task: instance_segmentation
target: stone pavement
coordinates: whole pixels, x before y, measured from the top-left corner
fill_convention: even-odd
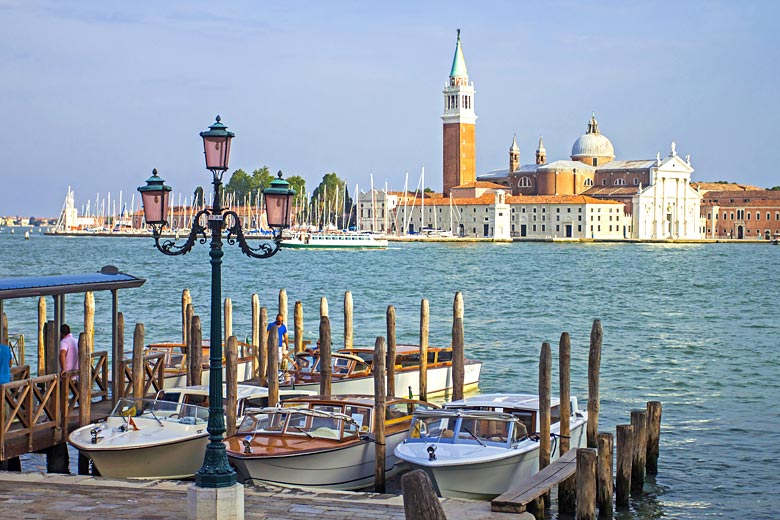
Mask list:
[[[187,514],[187,489],[191,482],[163,481],[136,481],[72,475],[0,472],[0,517],[7,519],[129,519],[185,519]],[[252,486],[245,489],[245,520],[333,520],[380,519],[399,520],[404,519],[403,501],[401,496],[332,491],[309,491],[260,486]],[[445,498],[442,502],[449,520],[522,520],[522,515],[491,513],[489,503]]]

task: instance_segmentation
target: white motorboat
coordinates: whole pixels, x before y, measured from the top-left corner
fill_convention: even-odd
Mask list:
[[[373,394],[374,386],[372,368],[374,347],[357,348],[343,349],[331,354],[332,374],[331,383],[333,394]],[[419,345],[397,345],[395,364],[395,389],[397,395],[419,396],[419,378],[420,370]],[[428,352],[427,383],[427,398],[445,396],[452,391],[452,347],[429,347]],[[280,388],[291,388],[318,391],[321,378],[320,371],[320,359],[317,351],[304,351],[296,355],[295,368],[283,376]],[[474,360],[465,360],[464,369],[464,391],[475,390],[479,384],[482,362]]]
[[[187,383],[187,371],[189,360],[183,344],[174,342],[165,342],[147,345],[145,354],[164,354],[164,370],[163,387],[167,389],[177,387],[184,387]],[[252,359],[251,354],[252,346],[244,342],[238,341],[239,355],[237,362],[237,382],[242,382],[252,379],[253,375]],[[209,381],[210,359],[210,342],[207,338],[202,341],[201,365],[202,369],[200,384],[207,385]],[[226,374],[223,360],[223,381],[225,380]]]
[[[351,232],[345,233],[301,233],[293,235],[292,237],[283,239],[280,245],[286,248],[319,249],[385,249],[389,246],[387,238],[369,233]]]
[[[123,478],[156,479],[186,478],[193,476],[202,465],[205,448],[208,442],[206,427],[208,418],[208,385],[191,386],[167,389],[159,392],[156,399],[137,399],[128,398],[120,400],[112,413],[105,421],[84,426],[71,433],[69,440],[82,454],[90,458],[102,476]],[[240,422],[244,410],[249,407],[268,406],[268,390],[264,386],[238,385],[237,416]],[[280,398],[298,397],[311,393],[304,390],[280,390]]]
[[[267,408],[247,413],[236,434],[225,441],[230,462],[234,465],[241,479],[265,482],[286,487],[305,487],[349,490],[362,488],[371,485],[374,479],[375,447],[370,437],[373,427],[373,413],[374,399],[370,396],[320,396],[286,401],[283,408]],[[386,417],[386,475],[391,476],[399,470],[397,457],[393,455],[393,448],[405,438],[411,422],[412,413],[421,409],[432,409],[433,405],[408,399],[388,398]]]
[[[422,411],[415,414],[409,437],[395,448],[395,455],[412,466],[427,472],[440,496],[484,500],[495,498],[515,484],[530,477],[539,470],[539,439],[537,431],[538,423],[539,401],[537,396],[522,394],[486,394],[446,404],[444,410]],[[572,398],[570,424],[570,448],[585,447],[587,413],[578,409],[576,398]],[[559,403],[557,399],[551,399],[551,461],[559,457],[560,436]]]

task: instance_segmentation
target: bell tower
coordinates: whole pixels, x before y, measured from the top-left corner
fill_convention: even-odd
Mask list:
[[[476,181],[475,124],[477,117],[474,111],[474,98],[475,90],[473,84],[469,80],[460,40],[460,32],[458,28],[455,53],[448,82],[443,90],[444,98],[444,112],[441,117],[443,122],[443,191],[445,197],[449,196],[451,189],[456,186]]]
[[[538,146],[536,150],[536,165],[544,165],[546,162],[546,150],[543,144],[542,138],[540,135]]]
[[[509,150],[509,168],[508,173],[516,172],[519,166],[520,156],[520,151],[516,141],[516,133],[513,138],[513,142]]]

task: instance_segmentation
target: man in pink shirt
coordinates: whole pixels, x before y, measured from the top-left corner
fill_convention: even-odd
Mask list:
[[[61,370],[61,375],[68,371],[78,369],[78,341],[72,336],[70,328],[67,324],[63,324],[60,329],[61,335],[59,358]]]

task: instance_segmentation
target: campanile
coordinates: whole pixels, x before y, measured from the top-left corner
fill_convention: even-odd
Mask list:
[[[474,111],[474,86],[469,80],[460,40],[460,32],[458,28],[456,47],[449,79],[443,91],[444,97],[444,112],[442,116],[443,126],[443,195],[448,197],[453,186],[474,182],[476,177],[475,124],[477,117]]]

